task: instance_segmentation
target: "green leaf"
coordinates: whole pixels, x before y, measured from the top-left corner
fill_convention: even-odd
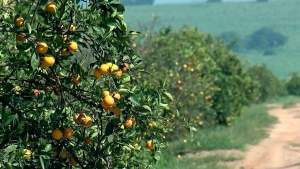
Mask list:
[[[5,122],[4,125],[5,126],[11,123],[11,121],[12,121],[18,116],[16,115],[12,115],[8,117]]]
[[[170,93],[166,92],[163,92],[163,94],[168,100],[173,101],[174,101],[173,97]]]
[[[113,141],[114,137],[114,135],[112,134],[108,136],[108,142],[111,143]]]
[[[45,169],[45,164],[44,163],[43,156],[39,156],[40,162],[43,169]]]
[[[141,104],[136,100],[137,99],[133,96],[131,96],[128,98],[134,105],[138,105],[137,106]]]
[[[143,105],[142,107],[147,110],[151,112],[152,111],[151,108],[147,105]]]
[[[197,131],[197,129],[195,127],[191,126],[189,127],[191,131]]]
[[[48,152],[52,149],[52,145],[51,144],[47,144],[44,150],[47,152]]]
[[[7,162],[5,164],[6,169],[12,169],[12,164]]]
[[[16,150],[18,146],[16,145],[12,145],[8,146],[5,150],[4,148],[4,152],[7,152],[8,153]]]
[[[33,52],[32,54],[31,61],[31,66],[33,70],[36,70],[38,67],[40,62],[40,58],[39,57],[36,53],[37,52]]]
[[[26,23],[27,28],[28,30],[28,32],[30,35],[32,30],[30,24],[28,23]]]

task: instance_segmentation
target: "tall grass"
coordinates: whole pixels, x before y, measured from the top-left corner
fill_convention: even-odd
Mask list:
[[[275,117],[270,116],[267,112],[268,112],[268,108],[262,104],[257,105],[253,105],[246,108],[244,113],[233,122],[231,126],[218,126],[207,128],[199,129],[192,139],[187,135],[180,140],[171,142],[168,148],[162,151],[162,156],[161,160],[156,167],[157,169],[180,168],[192,169],[197,168],[222,169],[227,167],[218,165],[218,162],[225,161],[235,160],[237,157],[226,157],[218,155],[213,155],[202,157],[189,158],[185,158],[183,154],[191,153],[203,150],[221,150],[219,149],[228,150],[235,149],[243,151],[247,150],[247,145],[256,144],[262,139],[267,137],[268,135],[267,129],[269,128],[277,121]],[[183,158],[177,158],[178,154],[184,157]],[[184,144],[184,139],[186,141]]]

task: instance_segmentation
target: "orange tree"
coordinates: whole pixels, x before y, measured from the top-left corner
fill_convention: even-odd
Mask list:
[[[247,72],[244,64],[239,60],[238,56],[231,52],[229,48],[226,44],[222,44],[219,39],[214,39],[211,35],[204,33],[199,33],[196,29],[185,26],[180,30],[175,32],[169,27],[163,29],[159,32],[153,34],[147,35],[141,40],[136,41],[137,44],[134,44],[145,61],[144,68],[154,76],[165,80],[168,85],[168,88],[175,97],[177,102],[177,108],[188,117],[191,124],[197,124],[201,126],[210,125],[220,123],[230,125],[233,119],[237,116],[241,114],[243,106],[253,102],[258,97],[257,88],[257,82],[251,78]],[[143,79],[152,80],[153,83],[158,81],[150,77],[146,74],[140,74],[139,78]]]
[[[10,0],[2,2],[0,18],[1,41],[0,52],[1,66],[0,79],[0,109],[0,168],[68,168],[72,167],[83,168],[148,168],[158,160],[160,148],[166,146],[165,135],[173,126],[172,119],[173,109],[169,108],[173,98],[163,86],[153,86],[148,82],[142,82],[136,77],[141,69],[142,60],[131,47],[130,37],[137,32],[128,31],[123,18],[124,7],[115,0],[92,0],[84,8],[77,3],[80,1],[68,0],[55,0],[50,2],[44,0],[30,1],[20,1]],[[72,58],[75,53],[82,53],[81,59]],[[86,55],[81,49],[89,51]],[[196,129],[190,126],[191,131]]]

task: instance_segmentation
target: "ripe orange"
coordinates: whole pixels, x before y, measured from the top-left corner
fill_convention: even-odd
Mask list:
[[[110,96],[105,96],[103,100],[104,104],[109,107],[114,105],[114,101],[113,97],[109,95]]]
[[[112,112],[116,115],[120,115],[122,111],[120,109],[118,106],[114,106],[112,109]]]
[[[35,88],[32,92],[32,94],[36,97],[38,97],[40,93],[40,91],[36,89]]]
[[[84,137],[84,141],[86,144],[90,144],[91,143],[91,139],[87,137],[85,139]]]
[[[103,98],[110,95],[110,92],[106,90],[103,90],[102,93]]]
[[[72,24],[71,23],[69,30],[71,31],[75,31],[76,29],[76,27]]]
[[[100,73],[103,74],[107,74],[109,70],[109,66],[106,64],[102,64],[99,68]]]
[[[69,157],[69,159],[68,160],[71,166],[76,166],[78,164],[76,160],[75,161],[74,157]]]
[[[102,74],[100,70],[100,68],[96,68],[94,71],[94,76],[95,78],[99,78],[103,75]]]
[[[31,158],[31,151],[27,149],[23,149],[24,152],[23,159],[28,160]]]
[[[149,127],[153,127],[153,123],[151,122],[149,122],[148,125]]]
[[[120,129],[124,130],[124,126],[125,125],[121,124],[119,126]]]
[[[65,56],[69,55],[70,51],[66,48],[61,50],[61,55],[64,56]]]
[[[79,114],[75,114],[74,117],[75,122],[77,123],[81,123],[79,116],[81,116]]]
[[[62,131],[58,128],[57,128],[53,130],[51,134],[52,138],[56,140],[60,140],[61,139],[63,135]]]
[[[87,116],[82,118],[81,119],[81,124],[86,127],[90,126],[92,124],[92,120],[91,117]]]
[[[63,149],[60,155],[60,159],[61,158],[63,159],[67,157],[68,153],[65,149]]]
[[[76,42],[72,41],[71,41],[68,46],[69,51],[76,51],[78,48],[78,44]]]
[[[113,73],[116,77],[121,77],[122,75],[122,71],[120,70]]]
[[[15,21],[15,25],[19,27],[26,25],[25,24],[24,18],[20,17],[18,17]]]
[[[132,120],[130,119],[128,120],[127,120],[122,124],[127,128],[128,128],[132,126]]]
[[[114,92],[113,95],[113,97],[117,99],[118,100],[122,99],[121,98],[121,95],[118,93]]]
[[[154,149],[154,145],[152,140],[148,140],[146,143],[146,147],[151,150]]]
[[[63,130],[63,134],[65,138],[71,138],[73,136],[74,132],[72,128],[68,127]]]
[[[130,119],[132,120],[132,124],[136,124],[136,119],[134,118]]]
[[[45,54],[48,50],[48,45],[47,44],[43,42],[39,42],[36,47],[36,49],[37,53],[41,54]]]
[[[50,13],[53,14],[57,8],[56,4],[52,2],[48,2],[45,7],[45,10]]]
[[[111,68],[110,66],[110,72],[114,73],[115,71],[119,70],[119,66],[115,64],[112,64]]]
[[[64,43],[67,39],[67,35],[62,35],[61,37]]]
[[[104,63],[109,66],[109,68],[110,70],[113,64],[110,62],[106,62],[108,63]]]
[[[16,40],[19,41],[25,41],[25,39],[26,39],[24,35],[20,34],[16,34]]]
[[[55,61],[55,60],[54,56],[50,55],[51,54],[47,54],[42,58],[41,59],[40,67],[42,68],[46,68],[54,65]]]

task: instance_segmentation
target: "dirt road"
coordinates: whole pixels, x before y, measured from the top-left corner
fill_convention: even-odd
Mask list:
[[[300,104],[299,104],[291,108],[284,109],[279,106],[269,111],[270,114],[278,118],[279,122],[271,129],[269,134],[269,138],[263,140],[257,145],[249,147],[249,150],[245,154],[243,160],[239,161],[234,164],[234,168],[239,169],[300,169]]]

